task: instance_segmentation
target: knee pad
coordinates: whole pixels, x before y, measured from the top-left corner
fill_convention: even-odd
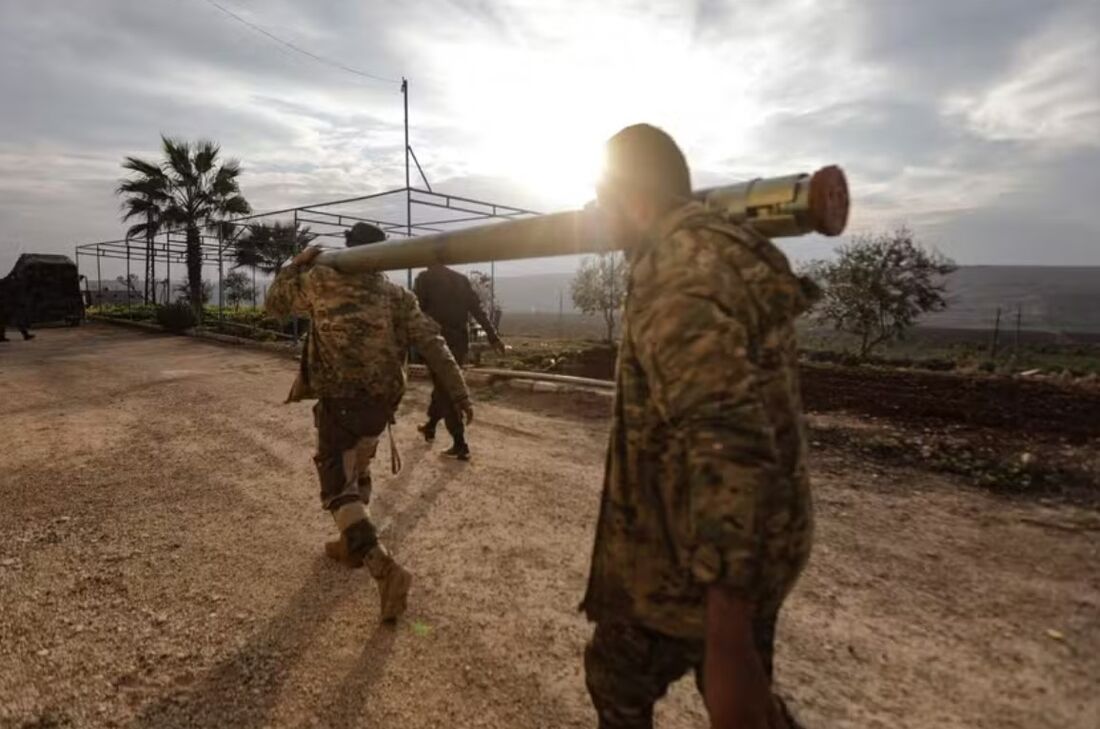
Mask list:
[[[359,558],[365,558],[368,553],[378,545],[378,537],[374,527],[368,520],[364,519],[353,523],[343,530],[343,535],[346,541],[349,554]]]

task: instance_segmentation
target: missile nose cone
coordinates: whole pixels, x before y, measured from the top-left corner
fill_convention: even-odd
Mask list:
[[[813,174],[810,182],[809,199],[809,206],[814,230],[826,236],[838,236],[845,230],[848,217],[850,204],[848,188],[845,173],[837,166],[831,165],[822,168]]]

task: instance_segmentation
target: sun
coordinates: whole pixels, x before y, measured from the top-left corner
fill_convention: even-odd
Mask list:
[[[529,199],[544,201],[548,209],[582,206],[593,198],[606,140],[625,126],[645,122],[665,129],[682,145],[691,166],[705,166],[744,155],[750,130],[764,115],[751,90],[760,63],[744,56],[750,50],[724,47],[717,55],[704,49],[681,19],[603,11],[598,5],[586,8],[584,22],[579,25],[571,11],[541,16],[538,31],[505,39],[466,34],[423,48],[445,83],[441,102],[446,126],[461,131],[466,144],[457,151],[467,172],[515,181]]]

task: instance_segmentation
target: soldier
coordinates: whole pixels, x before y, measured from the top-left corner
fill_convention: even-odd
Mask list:
[[[14,318],[16,326],[25,341],[29,341],[36,336],[29,331],[29,310],[26,286],[18,277],[13,274],[0,280],[0,342],[7,342],[6,331],[9,319]]]
[[[405,359],[410,344],[415,345],[467,421],[473,420],[473,411],[463,377],[435,324],[420,311],[414,295],[386,280],[380,273],[342,274],[329,267],[311,265],[321,249],[313,247],[301,252],[276,278],[267,294],[266,310],[282,318],[296,314],[310,317],[310,327],[299,374],[287,402],[317,397],[314,413],[319,441],[314,459],[320,480],[322,507],[331,512],[340,534],[338,539],[324,545],[327,556],[356,568],[365,565],[379,584],[382,620],[391,622],[404,613],[411,575],[395,561],[380,542],[367,510],[371,491],[370,466],[381,434],[391,422],[405,389]],[[384,238],[378,229],[360,222],[348,232],[348,247],[375,242]]]
[[[629,280],[616,380],[617,396],[589,583],[582,608],[596,625],[585,654],[586,682],[603,729],[650,728],[654,703],[673,681],[693,669],[714,728],[797,726],[771,687],[774,637],[780,608],[807,560],[811,545],[812,515],[793,321],[811,302],[815,289],[792,274],[786,258],[769,240],[690,201],[690,175],[681,151],[667,134],[646,124],[624,128],[607,143],[608,167],[597,193],[614,235],[627,245]]]
[[[495,328],[483,310],[479,297],[467,277],[440,264],[434,264],[417,276],[414,287],[421,309],[439,324],[449,348],[460,365],[466,364],[469,350],[468,320],[472,316],[482,328],[493,347],[503,354],[505,348]],[[443,454],[466,461],[470,454],[462,420],[455,406],[437,378],[433,374],[433,390],[428,410],[428,421],[418,428],[427,442],[434,442],[437,425],[442,419],[453,440],[453,446]]]

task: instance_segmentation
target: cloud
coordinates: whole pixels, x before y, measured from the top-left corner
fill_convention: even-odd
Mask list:
[[[967,125],[981,135],[991,139],[1039,142],[1062,148],[1100,146],[1100,61],[1100,35],[1095,24],[1081,23],[1080,13],[1068,13],[1025,42],[993,84],[979,93],[952,97],[944,104],[948,110],[961,115]]]
[[[542,0],[430,0],[396,3],[218,0],[236,13],[315,53],[387,78],[410,77],[411,141],[434,187],[544,210],[577,205],[589,198],[603,140],[621,126],[644,119],[665,126],[682,142],[699,186],[841,163],[850,174],[854,197],[853,231],[905,222],[963,262],[1100,263],[1100,228],[1083,200],[1099,188],[1100,96],[1100,10],[1093,0],[938,0],[926,3],[793,0],[754,4],[704,0],[617,0],[579,5]],[[157,157],[158,134],[213,138],[244,165],[242,184],[256,209],[272,209],[389,189],[404,184],[402,102],[396,83],[375,83],[312,61],[235,22],[203,0],[101,0],[96,3],[38,0],[34,4],[0,3],[0,97],[10,101],[0,118],[0,271],[21,250],[66,250],[75,241],[117,237],[123,230],[114,193],[123,154]],[[832,241],[811,237],[783,244],[796,257],[827,254]]]

